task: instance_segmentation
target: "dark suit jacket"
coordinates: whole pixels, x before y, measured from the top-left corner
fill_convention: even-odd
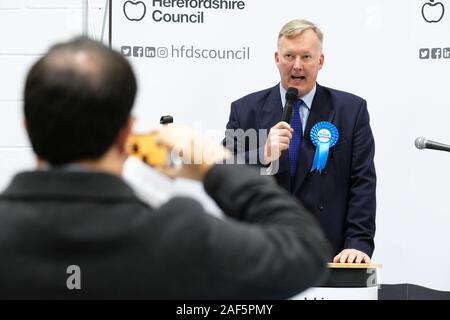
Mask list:
[[[138,199],[130,188],[118,177],[102,173],[60,171],[56,170],[19,173],[0,197],[0,299],[13,298],[50,298],[54,299],[93,298],[189,299],[240,298],[287,298],[308,287],[317,284],[324,276],[328,245],[320,228],[303,206],[295,201],[271,179],[265,178],[242,166],[216,165],[208,172],[204,182],[206,191],[216,200],[228,218],[221,220],[204,212],[200,204],[190,198],[174,198],[158,209],[153,209]],[[74,273],[66,274],[69,265],[79,266],[81,270],[81,290],[69,290],[65,282]]]
[[[290,180],[288,152],[284,152],[280,158],[278,172],[275,176],[279,184],[299,198],[317,217],[336,254],[346,247],[360,250],[371,256],[374,249],[376,199],[376,177],[373,159],[375,148],[374,141],[369,122],[366,100],[351,94],[318,85],[307,122],[298,162],[297,173],[293,187]],[[227,129],[269,129],[281,120],[283,108],[278,85],[271,88],[248,95],[232,103]],[[316,171],[310,172],[316,148],[311,142],[310,133],[312,127],[321,120],[333,123],[338,129],[339,139],[336,145],[331,148],[325,170],[320,174]],[[230,137],[231,131],[227,130],[226,142],[233,141],[234,137]],[[259,140],[257,149],[262,150],[265,141]],[[248,142],[243,149],[248,161]],[[235,152],[240,152],[231,144],[231,149]]]

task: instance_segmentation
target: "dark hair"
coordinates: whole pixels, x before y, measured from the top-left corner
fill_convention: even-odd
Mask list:
[[[105,153],[113,144],[120,130],[126,123],[130,115],[137,89],[136,80],[130,65],[124,57],[100,43],[84,37],[78,37],[68,42],[55,45],[49,50],[47,54],[34,64],[27,77],[24,95],[24,109],[28,132],[33,149],[38,156],[53,165],[59,165],[83,159],[97,159]]]

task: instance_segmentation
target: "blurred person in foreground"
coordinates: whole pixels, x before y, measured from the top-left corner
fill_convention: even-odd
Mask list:
[[[130,115],[137,89],[134,73],[125,58],[100,43],[84,38],[77,38],[71,41],[55,45],[33,65],[26,79],[24,102],[25,124],[37,161],[37,170],[17,174],[0,197],[0,299],[93,299],[104,298],[121,299],[130,298],[153,299],[282,299],[291,297],[324,279],[329,248],[320,228],[308,211],[273,181],[244,166],[218,164],[229,155],[224,148],[185,129],[172,127],[156,130],[156,136],[162,146],[182,156],[183,163],[191,163],[191,146],[199,147],[204,157],[201,163],[158,168],[170,177],[182,176],[202,181],[206,190],[224,212],[226,218],[220,219],[205,213],[199,202],[189,198],[173,198],[156,210],[139,200],[133,191],[121,178],[123,164],[127,156],[125,146],[133,121]]]

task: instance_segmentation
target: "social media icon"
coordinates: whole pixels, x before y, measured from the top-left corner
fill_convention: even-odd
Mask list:
[[[143,47],[138,46],[134,46],[136,47],[133,47],[133,56],[136,57],[143,57]]]
[[[121,50],[122,55],[127,56],[131,56],[131,47],[129,46],[123,46],[122,45]]]
[[[429,59],[430,57],[430,50],[427,48],[423,48],[419,49],[419,58],[422,59]]]
[[[165,47],[158,47],[157,50],[157,56],[160,58],[167,58],[168,56],[168,49]]]
[[[443,58],[448,59],[450,58],[450,48],[444,48],[443,51]]]
[[[150,57],[152,58],[156,56],[156,51],[155,47],[145,47],[145,55],[146,57]]]
[[[431,51],[431,58],[434,59],[441,59],[442,57],[442,49],[440,48],[433,48]]]

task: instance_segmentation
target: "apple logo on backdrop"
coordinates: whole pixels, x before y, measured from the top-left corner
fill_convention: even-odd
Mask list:
[[[440,2],[434,2],[434,0],[430,0],[430,2],[426,3],[422,6],[422,15],[425,21],[429,23],[435,23],[439,22],[443,18],[445,10],[444,5]]]
[[[127,19],[131,21],[141,21],[145,16],[146,12],[146,8],[145,4],[141,1],[136,1],[138,2],[132,1],[127,1],[124,3],[123,10],[124,14]]]

